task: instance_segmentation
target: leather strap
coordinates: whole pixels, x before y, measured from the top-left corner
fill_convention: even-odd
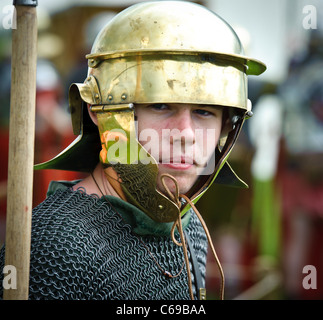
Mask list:
[[[185,237],[191,257],[192,266],[194,277],[195,283],[195,287],[197,291],[197,295],[199,300],[205,300],[206,298],[205,289],[202,284],[203,284],[202,279],[202,275],[199,268],[197,258],[191,241],[187,232],[184,230]]]

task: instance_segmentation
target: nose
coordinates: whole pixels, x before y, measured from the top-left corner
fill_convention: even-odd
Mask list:
[[[173,115],[169,129],[171,129],[170,136],[170,142],[173,144],[179,141],[183,144],[194,144],[195,140],[195,137],[194,124],[192,120],[191,112],[190,110],[185,108],[181,108],[177,113]]]

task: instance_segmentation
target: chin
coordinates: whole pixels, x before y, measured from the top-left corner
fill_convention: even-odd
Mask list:
[[[179,194],[186,194],[192,187],[194,183],[195,182],[191,182],[187,181],[187,179],[179,177],[175,177],[177,181],[179,190]],[[171,179],[167,178],[165,180],[166,185],[171,193],[175,195],[176,189],[174,182]],[[161,192],[167,196],[168,196],[168,194],[160,180],[157,184],[157,189]]]

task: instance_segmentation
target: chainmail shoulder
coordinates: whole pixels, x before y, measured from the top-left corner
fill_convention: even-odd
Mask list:
[[[30,271],[29,299],[80,299],[84,300],[95,299],[99,300],[106,299],[157,299],[178,300],[189,299],[186,268],[177,278],[168,278],[164,276],[143,245],[130,228],[105,200],[69,189],[58,190],[33,210]],[[175,245],[169,236],[141,236],[142,240],[163,269],[174,275],[181,269],[184,260],[182,248]],[[186,229],[193,245],[204,285],[205,279],[207,244],[207,239],[204,230],[193,210],[190,222]],[[5,245],[0,252],[0,271],[4,266]],[[193,291],[196,298],[196,289],[193,284]],[[2,297],[2,286],[0,286],[0,297]],[[192,272],[192,281],[194,284],[194,276]],[[1,281],[4,275],[0,273]]]

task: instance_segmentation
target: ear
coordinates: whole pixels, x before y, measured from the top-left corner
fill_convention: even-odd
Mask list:
[[[89,115],[91,119],[96,126],[98,125],[98,122],[96,114],[90,110],[91,105],[87,104],[87,107]]]

